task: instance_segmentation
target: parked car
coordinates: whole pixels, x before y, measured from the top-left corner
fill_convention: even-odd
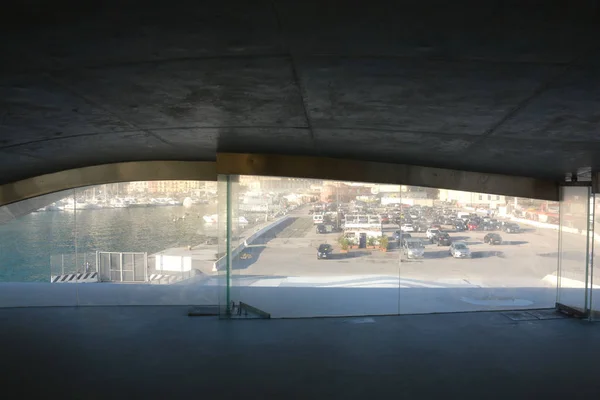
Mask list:
[[[450,247],[449,252],[452,257],[457,258],[469,258],[471,257],[471,253],[465,242],[459,241],[460,242],[455,242],[450,245]]]
[[[431,242],[433,243],[437,243],[437,246],[450,246],[452,242],[451,238],[449,234],[444,232],[442,232],[432,237]]]
[[[323,234],[328,232],[327,228],[325,224],[318,224],[316,227],[316,233]],[[328,231],[331,232],[331,230]]]
[[[421,222],[414,224],[413,225],[414,231],[417,232],[425,232],[427,229],[427,225]]]
[[[316,228],[316,232],[321,234],[325,233],[329,233],[339,231],[339,229],[337,229],[335,225],[331,224],[318,224]]]
[[[459,231],[464,231],[467,229],[466,225],[458,220],[457,219],[457,223],[456,221],[453,226],[454,230]]]
[[[517,233],[521,232],[521,228],[515,223],[505,223],[502,228],[503,231],[509,233]]]
[[[416,238],[410,238],[405,240],[404,240],[403,248],[403,252],[406,254],[407,258],[423,258],[425,249],[421,240]]]
[[[402,232],[401,230],[397,230],[393,233],[392,237],[393,239],[401,245],[402,245],[401,241],[403,242],[407,239],[411,238],[411,234],[409,233]]]
[[[484,243],[488,243],[491,245],[495,245],[500,244],[502,243],[502,239],[500,235],[497,233],[488,233],[484,238]]]
[[[469,222],[467,226],[469,231],[472,231],[479,230],[479,226],[476,222],[472,221],[470,222]]]
[[[329,244],[321,244],[318,249],[317,252],[317,259],[328,258],[330,258],[330,256],[333,250],[332,246]]]
[[[492,231],[500,229],[500,225],[497,221],[493,220],[489,220],[491,221],[485,222],[483,224],[483,230],[490,231]]]
[[[401,227],[402,232],[414,232],[414,228],[412,224],[403,224]]]
[[[412,239],[412,235],[408,233],[403,233],[401,242],[400,243],[401,246],[404,245],[404,244],[408,239]]]
[[[441,232],[439,229],[429,228],[426,232],[426,237],[431,240],[431,238],[435,235],[439,234]]]

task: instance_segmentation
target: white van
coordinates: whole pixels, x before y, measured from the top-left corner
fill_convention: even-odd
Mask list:
[[[469,219],[470,215],[470,213],[466,212],[458,212],[457,214],[457,218],[465,221]]]
[[[324,215],[322,214],[314,214],[313,217],[313,224],[322,224],[324,221]]]

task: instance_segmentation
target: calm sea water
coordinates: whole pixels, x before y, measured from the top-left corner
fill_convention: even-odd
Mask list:
[[[30,214],[0,226],[0,282],[14,282],[49,281],[52,263],[55,275],[63,253],[68,264],[75,264],[75,238],[77,234],[77,252],[79,256],[79,264],[83,263],[83,253],[101,251],[123,251],[155,253],[170,247],[194,245],[202,242],[206,236],[216,236],[215,227],[204,226],[202,215],[216,213],[216,205],[196,205],[190,208],[179,206],[167,207],[105,209],[77,211],[77,216],[72,212],[42,212]],[[185,213],[186,219],[180,219]]]

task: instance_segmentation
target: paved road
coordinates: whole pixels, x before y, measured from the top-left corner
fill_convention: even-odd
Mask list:
[[[452,239],[465,241],[472,250],[473,259],[455,259],[449,256],[448,247],[440,247],[427,243],[424,234],[412,234],[424,241],[426,247],[425,258],[420,260],[405,260],[396,249],[386,253],[375,250],[364,249],[344,254],[336,252],[332,260],[316,260],[316,249],[320,243],[331,243],[338,249],[337,242],[340,233],[317,234],[311,225],[312,221],[306,216],[298,216],[297,220],[263,247],[255,250],[253,263],[246,268],[244,274],[264,275],[305,276],[367,275],[376,274],[423,279],[457,279],[504,286],[522,286],[523,282],[542,284],[541,280],[545,275],[555,272],[557,267],[557,232],[540,232],[534,229],[518,234],[503,234],[504,245],[492,246],[483,243],[484,232],[463,232],[451,233]]]

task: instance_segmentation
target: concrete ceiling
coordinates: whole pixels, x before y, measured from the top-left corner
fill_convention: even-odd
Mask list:
[[[410,1],[246,0],[142,2],[120,0],[96,1],[15,1],[14,7],[6,7],[0,16],[0,184],[59,170],[115,162],[145,160],[215,160],[216,151],[328,156],[421,165],[554,179],[583,166],[600,167],[600,26],[599,6],[593,1],[536,2],[528,1]]]

